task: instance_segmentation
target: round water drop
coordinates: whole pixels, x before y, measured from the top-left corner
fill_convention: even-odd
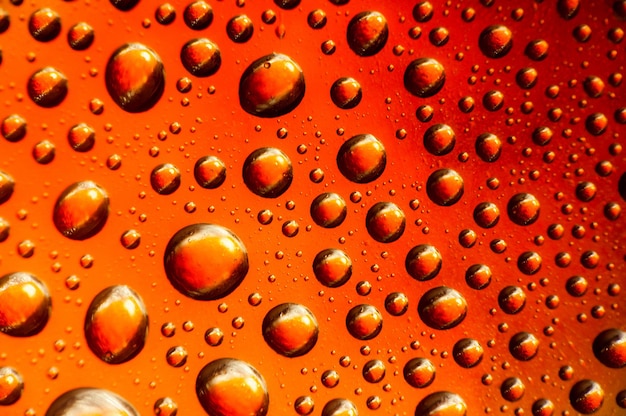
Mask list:
[[[475,149],[478,156],[484,161],[489,163],[494,162],[498,160],[501,154],[502,148],[502,143],[500,139],[495,135],[490,133],[483,133],[477,137],[475,145]]]
[[[327,287],[339,287],[346,283],[350,278],[352,274],[352,261],[346,253],[338,249],[324,249],[315,256],[313,263],[313,269],[316,279],[323,285]]]
[[[17,142],[21,140],[25,137],[27,131],[27,127],[26,120],[17,114],[12,114],[3,119],[0,125],[0,132],[5,139],[10,142]]]
[[[51,298],[47,286],[33,275],[23,272],[16,272],[0,277],[0,332],[13,336],[20,337],[32,336],[40,332],[48,322],[51,310]]]
[[[362,134],[353,137],[343,143],[338,152],[337,159],[337,164],[340,171],[348,180],[357,183],[369,183],[381,176],[386,166],[386,152],[382,142],[370,134]]]
[[[418,388],[425,388],[432,384],[436,375],[436,368],[434,364],[426,358],[418,357],[410,360],[406,363],[403,369],[403,375],[406,382],[413,387]]]
[[[221,65],[221,52],[217,45],[213,42],[204,38],[188,41],[182,48],[180,54],[181,61],[186,70],[191,74],[197,77],[207,77],[216,73]]]
[[[383,361],[378,359],[368,361],[363,367],[362,373],[363,377],[367,382],[372,383],[377,383],[381,381],[385,377],[386,371],[385,365]]]
[[[537,273],[541,269],[542,263],[542,258],[537,252],[528,251],[523,253],[519,256],[517,264],[518,268],[523,274],[528,275],[533,275]]]
[[[510,314],[516,314],[520,312],[524,307],[526,303],[526,295],[523,290],[519,287],[515,286],[508,286],[501,290],[498,296],[498,303],[500,307],[505,313]]]
[[[201,405],[209,416],[263,416],[267,414],[269,403],[269,396],[266,383],[262,375],[251,365],[244,361],[232,358],[222,358],[213,361],[202,368],[196,379],[196,394]]]
[[[95,130],[90,126],[84,123],[80,123],[71,127],[68,133],[68,141],[73,150],[80,152],[86,152],[92,149],[95,143]]]
[[[467,313],[467,303],[464,297],[457,291],[451,288],[444,286],[432,288],[421,296],[417,309],[420,317],[425,324],[432,328],[442,330],[453,328],[461,323],[464,319]]]
[[[309,415],[313,412],[314,408],[314,401],[312,397],[308,396],[300,396],[295,400],[294,405],[294,409],[298,415],[305,416]]]
[[[533,404],[531,410],[533,416],[553,416],[555,410],[555,406],[553,402],[547,399],[537,399]]]
[[[169,349],[166,354],[166,360],[169,365],[176,368],[180,367],[186,364],[188,356],[187,350],[182,346],[176,346]]]
[[[135,7],[139,2],[139,0],[110,0],[110,3],[117,9],[121,11],[128,11]]]
[[[306,307],[302,305],[293,303],[285,303],[272,308],[266,315],[262,324],[262,331],[264,339],[271,348],[279,354],[288,357],[298,357],[307,354],[315,345],[318,339],[319,327],[317,320],[311,311]]]
[[[487,265],[481,264],[475,264],[467,268],[465,276],[466,282],[471,289],[480,290],[487,287],[491,283],[492,274],[491,269]]]
[[[499,221],[500,217],[500,212],[498,206],[491,202],[482,202],[477,205],[474,210],[473,215],[474,220],[477,225],[483,228],[487,229],[496,226]]]
[[[415,416],[465,416],[467,412],[467,406],[463,399],[457,394],[445,391],[439,391],[430,394],[421,400],[418,404],[415,411]]]
[[[482,361],[484,350],[481,344],[477,340],[469,338],[463,338],[455,343],[453,350],[453,358],[458,365],[464,368],[471,368],[476,366]]]
[[[68,43],[72,49],[81,51],[86,49],[90,47],[94,40],[95,34],[93,28],[88,24],[84,22],[79,22],[70,28],[68,32],[67,37]]]
[[[372,206],[368,211],[366,218],[366,228],[370,236],[375,240],[382,243],[390,243],[399,239],[404,232],[406,224],[406,218],[404,213],[396,204],[389,202],[379,202]]]
[[[28,95],[35,104],[45,108],[50,108],[59,105],[65,98],[68,92],[67,79],[63,73],[52,67],[47,67],[35,72],[29,79],[27,86]]]
[[[233,42],[238,43],[244,43],[248,41],[252,36],[254,31],[254,27],[252,21],[248,16],[244,15],[239,15],[234,17],[229,20],[226,26],[226,31],[228,36]]]
[[[285,153],[279,149],[266,147],[258,149],[251,153],[244,162],[243,167],[243,179],[248,189],[255,194],[265,198],[276,198],[281,195],[288,189],[292,182],[293,178],[293,168],[290,160]]]
[[[139,416],[139,412],[125,399],[118,395],[108,390],[93,388],[79,388],[65,392],[54,400],[46,412],[44,416],[63,416],[86,415],[114,415]]]
[[[353,78],[349,77],[344,77],[335,81],[331,86],[330,95],[332,102],[338,107],[345,110],[354,108],[361,102],[362,96],[362,91],[360,83]]]
[[[185,8],[183,15],[183,19],[185,23],[190,29],[200,31],[198,30],[203,30],[209,27],[213,21],[214,16],[212,7],[203,0],[199,0],[191,3]]]
[[[428,152],[436,156],[442,156],[451,152],[456,144],[456,137],[455,133],[451,127],[445,124],[435,124],[427,129],[423,137],[424,146]]]
[[[15,182],[12,176],[7,173],[3,171],[0,171],[0,204],[1,204],[9,200],[12,195],[14,191],[15,186]]]
[[[109,199],[105,190],[95,183],[91,181],[78,182],[66,188],[57,199],[53,213],[53,220],[57,230],[67,237],[74,240],[83,240],[91,237],[98,233],[104,226],[107,220],[109,211]]]
[[[432,173],[427,180],[426,188],[429,198],[436,204],[442,206],[450,206],[458,202],[463,195],[464,191],[464,183],[463,179],[456,171],[447,168],[443,168]]]
[[[511,49],[513,45],[512,37],[513,37],[511,30],[502,25],[493,25],[484,29],[479,36],[479,47],[484,55],[490,58],[500,58],[506,55]]]
[[[179,188],[181,181],[181,175],[179,169],[175,166],[169,163],[165,163],[157,166],[152,170],[150,177],[150,182],[154,191],[161,195],[169,195],[175,192]]]
[[[575,410],[583,414],[591,414],[597,412],[602,406],[604,399],[604,391],[598,383],[592,380],[586,379],[582,379],[572,386],[569,396],[570,403]]]
[[[520,193],[512,196],[507,205],[507,212],[510,220],[519,225],[524,226],[533,224],[538,219],[540,211],[540,204],[533,194],[526,193]]]
[[[56,38],[59,34],[61,30],[61,19],[57,12],[49,8],[43,8],[33,12],[29,19],[28,28],[30,33],[33,38],[41,42],[48,42]]]
[[[106,288],[96,295],[88,308],[84,325],[85,338],[90,349],[99,359],[110,364],[118,364],[126,362],[135,357],[143,348],[147,337],[148,327],[148,315],[142,299],[134,290],[123,284]]]
[[[8,406],[18,401],[21,397],[24,386],[23,378],[18,371],[11,367],[0,367],[0,406]]]
[[[349,333],[355,338],[361,340],[367,340],[375,338],[382,331],[383,321],[381,313],[372,305],[363,304],[353,307],[348,313],[346,319],[346,325]]]
[[[154,412],[156,416],[176,416],[178,412],[178,405],[172,398],[168,397],[164,397],[156,400],[153,407]]]
[[[162,3],[155,11],[155,17],[158,23],[163,25],[167,25],[172,24],[176,17],[176,10],[174,6],[169,3]]]
[[[321,416],[358,416],[358,410],[355,404],[347,399],[337,398],[331,400],[327,402],[322,410]]]
[[[194,176],[198,185],[206,189],[215,189],[222,185],[226,178],[226,166],[220,159],[215,156],[206,156],[199,159],[194,166]]]
[[[292,111],[301,103],[305,93],[305,82],[303,73],[299,65],[288,56],[276,53],[272,53],[255,60],[242,74],[239,85],[239,98],[242,109],[248,113],[260,117],[279,117]]]
[[[517,359],[523,361],[528,361],[535,357],[538,351],[539,341],[533,334],[526,332],[520,332],[511,337],[509,344],[509,350],[512,356]]]
[[[118,48],[110,57],[106,67],[105,79],[107,90],[114,102],[124,110],[133,113],[147,111],[155,105],[163,94],[165,82],[165,70],[160,57],[151,49],[140,43],[129,43]]]
[[[408,297],[404,293],[398,292],[391,292],[385,299],[385,308],[387,312],[393,316],[400,316],[404,314],[408,310],[409,302]]]
[[[376,11],[364,11],[354,16],[348,24],[347,33],[347,39],[350,49],[358,55],[364,57],[373,56],[382,50],[387,41],[389,33],[387,21],[385,17],[380,13]]]
[[[323,193],[315,198],[312,203],[310,209],[310,214],[316,224],[324,228],[334,228],[342,224],[346,217],[347,213],[347,209],[345,201],[341,196],[335,193]]]
[[[222,298],[236,289],[245,277],[248,271],[248,254],[243,242],[230,230],[219,225],[199,223],[187,226],[175,233],[168,243],[164,255],[165,272],[170,282],[180,293],[191,298],[201,300],[213,300]]]
[[[595,356],[601,363],[610,368],[622,368],[626,366],[626,332],[615,328],[605,330],[596,336],[593,342],[593,352]]]
[[[500,389],[501,394],[504,399],[510,402],[514,402],[520,400],[524,396],[525,392],[525,386],[522,381],[522,380],[516,377],[509,377],[502,382]]]
[[[438,93],[444,86],[446,77],[443,65],[435,59],[426,57],[419,58],[411,62],[407,67],[404,74],[404,87],[412,94],[421,98],[428,98]]]
[[[434,246],[427,244],[422,244],[412,248],[407,254],[405,261],[405,268],[410,276],[419,281],[426,281],[435,278],[438,274],[442,266],[442,257],[440,252]]]

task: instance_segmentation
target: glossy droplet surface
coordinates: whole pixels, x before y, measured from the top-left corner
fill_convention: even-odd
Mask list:
[[[12,176],[7,173],[3,171],[0,171],[0,204],[1,204],[9,200],[12,195],[14,191],[15,186],[15,182]]]
[[[83,22],[79,22],[70,28],[68,32],[67,37],[68,43],[72,49],[77,50],[84,50],[90,47],[93,42],[95,38],[95,33],[93,28],[87,23]]]
[[[490,58],[500,58],[508,54],[512,47],[513,43],[513,36],[511,31],[508,27],[501,25],[493,25],[484,29],[479,36],[479,42],[478,42],[480,49],[484,55]]]
[[[57,397],[46,411],[45,416],[75,416],[82,415],[112,415],[139,416],[139,412],[125,399],[117,394],[104,389],[90,388],[77,388],[66,392]]]
[[[373,181],[381,176],[386,166],[387,158],[386,152],[382,142],[371,134],[363,134],[352,137],[342,144],[337,155],[337,164],[340,171],[344,177],[353,182],[358,183],[368,183]]]
[[[487,265],[481,264],[474,264],[467,269],[465,276],[466,282],[469,287],[476,290],[480,290],[487,287],[491,283],[492,273],[491,269]]]
[[[444,286],[440,286],[429,290],[423,294],[417,307],[418,312],[421,319],[425,324],[432,328],[441,330],[453,328],[461,323],[464,319],[468,310],[467,303],[464,297],[457,291],[451,288]]]
[[[7,274],[0,278],[0,332],[13,336],[23,337],[35,335],[43,330],[49,319],[51,311],[51,299],[49,291],[46,285],[36,277],[28,273],[22,272]]]
[[[453,205],[459,201],[463,195],[464,191],[464,182],[462,177],[455,171],[451,169],[445,168],[433,172],[428,178],[426,186],[428,197],[436,204],[442,206],[448,206]]]
[[[11,367],[0,367],[0,406],[8,406],[18,401],[21,397],[24,386],[23,378],[18,371]]]
[[[437,391],[439,392],[432,393],[422,399],[418,404],[415,411],[415,416],[465,416],[467,412],[467,406],[463,399],[457,394],[446,391]]]
[[[225,181],[227,172],[226,167],[222,160],[215,156],[205,156],[199,159],[198,159],[194,166],[194,177],[200,186],[207,189],[215,189],[222,185]]]
[[[107,90],[110,96],[119,107],[128,112],[135,113],[146,111],[153,107],[159,100],[163,94],[165,83],[165,69],[161,59],[154,50],[140,43],[128,43],[115,50],[109,59],[106,68],[105,78]]]
[[[26,120],[18,114],[12,114],[3,119],[0,125],[0,132],[5,139],[10,142],[17,142],[21,140],[25,137],[27,131],[27,127]]]
[[[355,404],[351,401],[347,399],[342,399],[338,398],[331,400],[324,405],[321,415],[324,416],[358,416],[359,414],[358,410]]]
[[[603,331],[596,336],[592,345],[594,355],[601,363],[610,368],[622,368],[626,366],[626,332],[619,329],[612,328]]]
[[[501,290],[498,296],[498,303],[500,307],[505,313],[510,314],[516,314],[520,312],[524,307],[526,303],[526,295],[524,291],[520,287],[514,286],[508,286]]]
[[[407,254],[405,261],[405,266],[406,270],[411,277],[419,281],[425,281],[430,280],[436,277],[441,269],[442,263],[442,257],[440,252],[434,246],[426,244],[422,244],[412,248]]]
[[[370,208],[367,213],[366,220],[366,228],[370,236],[376,241],[384,243],[390,243],[399,239],[404,232],[406,224],[406,218],[404,213],[396,204],[389,202],[379,202]]]
[[[140,353],[145,344],[148,331],[148,317],[146,308],[140,296],[130,287],[123,285],[107,287],[95,296],[88,308],[84,325],[85,338],[90,349],[99,359],[110,364],[120,364],[130,360]]]
[[[49,8],[43,8],[36,11],[30,16],[28,24],[29,32],[33,38],[41,42],[49,42],[58,36],[61,30],[61,19],[57,12]]]
[[[318,339],[319,327],[317,320],[311,311],[306,307],[302,305],[293,303],[284,303],[273,308],[267,313],[263,321],[262,326],[263,337],[269,346],[279,354],[288,357],[297,357],[307,354],[315,345]]]
[[[262,375],[251,365],[244,361],[232,358],[220,358],[209,363],[200,370],[196,380],[196,394],[201,405],[209,416],[263,416],[267,414],[270,401],[266,383]]]
[[[161,195],[169,195],[175,192],[179,188],[181,181],[181,175],[179,170],[175,165],[168,163],[156,166],[150,174],[150,183],[153,190]]]
[[[533,194],[526,193],[522,193],[512,196],[507,205],[507,212],[510,220],[514,222],[515,224],[524,226],[533,224],[538,219],[540,211],[540,204]]]
[[[52,67],[47,67],[37,71],[29,78],[27,86],[28,94],[32,101],[38,105],[45,108],[57,107],[66,98],[68,91],[68,81],[65,75],[58,70]]]
[[[245,277],[248,271],[248,256],[246,248],[238,236],[228,229],[220,225],[199,223],[187,226],[175,233],[169,241],[165,250],[164,257],[165,272],[171,284],[184,295],[194,299],[203,300],[214,300],[224,297],[236,289]]]
[[[69,238],[75,240],[84,240],[97,234],[104,226],[107,220],[109,211],[109,200],[107,192],[97,184],[91,181],[82,181],[69,186],[61,193],[56,202],[53,213],[53,219],[55,226],[60,233]]]
[[[341,196],[335,193],[323,193],[315,198],[311,204],[310,211],[311,216],[316,224],[324,228],[334,228],[342,224],[347,215],[347,209],[345,201]]]
[[[481,344],[477,340],[469,338],[463,338],[456,342],[454,345],[452,354],[455,362],[460,366],[464,368],[471,368],[476,366],[482,361],[484,350]]]
[[[364,57],[372,56],[380,52],[387,42],[389,32],[386,18],[381,13],[374,11],[364,11],[354,16],[348,24],[347,33],[348,44],[351,50],[358,55]]]
[[[520,332],[511,337],[509,344],[509,350],[512,356],[517,359],[523,361],[528,361],[535,357],[538,353],[539,341],[533,334],[526,332]]]
[[[184,22],[190,29],[198,31],[203,30],[209,27],[213,21],[214,16],[212,7],[206,2],[202,0],[200,0],[189,3],[184,10],[183,15]]]
[[[239,15],[234,17],[229,20],[226,26],[226,31],[228,36],[233,42],[240,43],[245,43],[252,37],[254,30],[253,22],[248,16],[244,15]]]
[[[411,386],[417,388],[425,388],[432,384],[436,375],[436,368],[432,362],[426,358],[418,357],[409,360],[405,365],[403,369],[403,376],[406,382]]]
[[[436,124],[428,128],[424,134],[423,139],[424,146],[429,153],[438,156],[446,155],[452,151],[456,142],[456,137],[455,133],[451,127],[445,124]]]
[[[381,332],[383,324],[383,319],[381,313],[373,305],[363,304],[353,307],[348,313],[346,319],[346,326],[350,334],[355,338],[361,340],[368,340],[376,337]]]
[[[244,182],[250,191],[259,196],[266,198],[276,198],[283,194],[289,187],[293,179],[293,168],[290,160],[284,152],[277,148],[260,148],[251,153],[244,162],[243,167],[243,178]]]
[[[258,59],[248,66],[242,75],[239,84],[239,100],[242,109],[248,113],[260,117],[277,117],[287,114],[296,108],[304,98],[305,90],[305,81],[303,72],[299,65],[288,56],[283,54],[273,53]]]
[[[92,149],[95,143],[95,130],[90,126],[84,123],[80,123],[70,128],[67,138],[69,143],[73,150],[80,152],[86,152]]]
[[[587,379],[583,379],[574,384],[571,389],[569,395],[570,403],[575,410],[583,414],[591,414],[597,412],[602,407],[604,400],[604,391],[598,383],[592,380]]]
[[[407,67],[404,74],[404,85],[407,91],[416,96],[422,98],[428,98],[438,93],[444,87],[446,76],[444,66],[434,58],[419,58],[411,62]]]
[[[207,77],[216,73],[221,65],[221,53],[219,47],[213,42],[205,38],[188,41],[182,48],[180,54],[181,61],[186,70],[191,74],[197,77]]]
[[[352,261],[346,253],[338,249],[325,249],[317,254],[313,261],[313,269],[316,279],[323,285],[329,287],[339,287],[346,283],[350,278],[352,274]]]
[[[352,77],[344,77],[335,81],[332,85],[330,91],[330,96],[333,103],[338,107],[342,109],[351,109],[356,107],[361,102],[362,96],[362,89],[360,83]]]

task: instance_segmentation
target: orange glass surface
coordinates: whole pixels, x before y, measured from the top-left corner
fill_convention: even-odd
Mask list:
[[[626,283],[626,225],[621,207],[626,204],[626,96],[624,83],[626,0],[460,0],[456,1],[294,0],[212,0],[156,2],[147,0],[0,0],[0,416],[111,415],[388,415],[445,416],[497,414],[545,416],[587,414],[626,414],[626,323],[623,287]]]

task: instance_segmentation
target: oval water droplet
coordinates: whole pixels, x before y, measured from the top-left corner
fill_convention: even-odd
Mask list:
[[[484,350],[481,344],[477,340],[469,338],[463,338],[455,343],[453,350],[453,356],[456,363],[463,368],[471,368],[476,366],[482,361]]]
[[[266,315],[262,324],[262,331],[264,339],[271,348],[279,354],[288,357],[298,357],[307,354],[315,345],[318,339],[319,327],[317,320],[311,311],[306,307],[302,305],[293,303],[285,303],[272,308]]]
[[[330,96],[333,103],[338,107],[345,110],[354,108],[361,102],[362,96],[362,91],[360,83],[353,78],[349,77],[344,77],[335,81],[332,85],[330,91]]]
[[[35,72],[28,80],[27,88],[29,96],[35,104],[45,108],[49,108],[57,106],[66,98],[68,91],[68,81],[65,75],[53,67],[47,67]]]
[[[451,288],[444,286],[432,288],[421,296],[417,309],[420,317],[425,324],[432,328],[442,330],[453,328],[461,323],[464,319],[467,313],[467,303],[464,297],[457,291]]]
[[[442,265],[442,257],[440,252],[434,246],[427,244],[422,244],[412,248],[407,254],[405,261],[405,268],[410,276],[419,281],[426,281],[435,278],[438,274]]]
[[[42,331],[48,322],[51,311],[51,298],[47,286],[33,275],[23,272],[9,273],[0,278],[0,332],[13,336],[20,337],[32,336]]]
[[[413,387],[418,388],[424,388],[430,386],[436,377],[436,368],[432,362],[426,358],[418,357],[410,360],[406,363],[403,369],[403,376],[406,382]]]
[[[619,329],[612,328],[603,331],[596,336],[593,342],[593,351],[595,356],[601,363],[610,368],[622,368],[626,366],[626,332]]]
[[[361,340],[367,340],[375,338],[382,331],[383,321],[382,314],[373,305],[362,304],[354,307],[349,311],[346,317],[346,326],[350,334],[355,338]]]
[[[366,228],[370,236],[375,240],[382,243],[390,243],[399,239],[404,232],[406,224],[406,218],[404,213],[396,204],[389,202],[379,202],[372,206],[368,211],[366,217]]]
[[[310,214],[316,224],[324,228],[335,228],[342,224],[346,217],[347,213],[347,209],[345,201],[341,196],[335,193],[323,193],[315,198],[311,204],[310,210]]]
[[[227,173],[225,164],[217,156],[204,156],[198,160],[194,166],[194,176],[198,185],[206,189],[215,189],[222,185],[226,178]]]
[[[418,404],[415,411],[415,416],[465,416],[467,412],[467,406],[462,397],[455,393],[444,391],[441,391],[432,393],[422,399]]]
[[[82,181],[69,186],[61,193],[56,202],[53,213],[53,219],[56,229],[67,237],[74,240],[83,240],[91,237],[98,233],[104,226],[107,220],[109,211],[109,199],[105,190],[95,183],[91,181]]]
[[[346,253],[338,249],[324,249],[315,256],[313,263],[313,269],[316,279],[323,285],[327,287],[339,287],[346,283],[350,278],[352,274],[352,261]]]
[[[484,29],[479,36],[479,47],[484,55],[490,58],[500,58],[508,54],[513,45],[512,34],[511,30],[505,26],[501,25],[493,25]]]
[[[0,406],[8,406],[18,401],[21,397],[24,387],[23,377],[18,371],[11,367],[0,367]]]
[[[463,195],[464,191],[464,183],[463,179],[456,171],[447,168],[443,168],[432,173],[427,180],[426,188],[429,198],[436,204],[442,206],[449,206],[458,202]]]
[[[570,403],[575,410],[583,414],[591,414],[596,412],[601,408],[604,401],[604,391],[598,383],[592,380],[587,379],[583,379],[574,384],[571,389],[569,395]]]

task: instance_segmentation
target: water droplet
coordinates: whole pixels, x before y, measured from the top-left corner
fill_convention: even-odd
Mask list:
[[[621,368],[626,366],[626,332],[618,329],[606,329],[596,336],[593,342],[593,351],[595,356],[601,363],[610,368]]]
[[[531,412],[533,416],[553,416],[555,409],[554,403],[547,399],[538,399],[533,403]]]
[[[107,64],[105,77],[107,90],[114,102],[124,110],[133,113],[147,111],[157,103],[163,94],[165,82],[165,70],[160,57],[151,49],[140,43],[129,43],[118,48],[111,56]]]
[[[407,254],[405,261],[405,268],[410,276],[419,281],[426,281],[435,278],[438,274],[442,266],[442,257],[440,252],[434,246],[427,244],[422,244],[412,248]]]
[[[577,14],[579,10],[580,6],[580,0],[558,0],[557,5],[557,10],[559,14],[563,19],[568,20],[574,18]]]
[[[354,16],[349,23],[347,30],[347,38],[350,49],[358,55],[364,57],[373,56],[382,50],[387,41],[389,32],[386,18],[380,13],[376,11],[364,11]]]
[[[0,204],[1,204],[9,200],[12,195],[14,191],[15,186],[15,182],[12,176],[7,173],[3,171],[0,171]]]
[[[176,402],[172,398],[168,397],[164,397],[156,400],[153,407],[154,412],[155,416],[176,416],[178,412],[178,406]]]
[[[548,51],[549,45],[545,40],[541,39],[537,39],[532,41],[528,43],[524,53],[532,60],[535,61],[540,61],[545,59],[548,55]]]
[[[238,43],[244,43],[248,41],[252,36],[254,31],[254,27],[252,21],[248,16],[244,15],[239,15],[234,17],[229,20],[226,26],[226,31],[228,36],[233,42]]]
[[[327,402],[322,410],[321,416],[358,416],[358,410],[354,403],[347,399],[336,398],[331,400]]]
[[[307,22],[309,26],[313,29],[320,29],[326,26],[327,21],[327,17],[325,12],[321,9],[315,9],[308,14],[307,18]]]
[[[280,149],[267,147],[258,149],[251,153],[246,159],[243,165],[243,179],[248,189],[255,194],[265,198],[276,198],[284,193],[290,187],[293,177],[293,169],[290,159]]]
[[[473,217],[476,224],[481,227],[487,229],[496,226],[499,221],[500,215],[499,208],[494,203],[488,202],[482,202],[476,206],[473,213]]]
[[[596,185],[591,182],[585,181],[577,184],[575,192],[577,199],[583,202],[589,202],[594,199],[595,195],[596,195],[597,189]]]
[[[319,328],[317,320],[311,311],[306,307],[302,305],[293,303],[284,303],[273,308],[267,313],[263,321],[262,328],[263,337],[270,347],[279,354],[288,357],[298,357],[307,354],[315,345],[318,338]]]
[[[409,302],[408,297],[404,293],[398,292],[391,292],[385,299],[385,308],[387,312],[393,316],[400,316],[404,314],[408,310]]]
[[[0,9],[0,34],[3,33],[9,28],[10,24],[10,16],[6,10],[2,9]]]
[[[498,296],[498,303],[500,307],[505,313],[510,314],[516,314],[520,312],[524,307],[526,303],[526,295],[523,290],[519,287],[515,286],[508,286],[501,290]]]
[[[27,131],[27,127],[26,120],[19,115],[13,114],[8,116],[4,119],[0,125],[0,131],[2,135],[7,141],[12,142],[17,142],[21,140],[25,137]]]
[[[165,163],[157,166],[151,171],[150,180],[151,186],[155,192],[161,195],[169,195],[175,192],[179,188],[181,181],[181,177],[179,169],[175,166],[169,163]]]
[[[24,386],[23,378],[18,371],[11,367],[0,367],[0,406],[8,406],[18,401],[21,397]]]
[[[418,404],[415,411],[415,416],[465,416],[467,411],[467,406],[462,398],[457,394],[445,391],[441,391],[432,393],[422,399]]]
[[[588,282],[584,277],[580,276],[572,276],[567,280],[566,285],[566,289],[568,293],[572,296],[577,297],[581,297],[586,293],[588,286]]]
[[[327,287],[339,287],[346,283],[350,278],[352,274],[352,261],[346,253],[338,249],[325,249],[317,254],[313,262],[313,269],[316,279],[323,285]]]
[[[428,178],[426,186],[429,198],[436,204],[442,206],[450,206],[458,202],[463,195],[464,191],[464,184],[463,179],[456,171],[446,168],[442,168],[432,173]]]
[[[358,183],[369,183],[381,176],[386,166],[386,152],[382,143],[377,138],[370,134],[362,134],[353,137],[343,143],[338,152],[337,159],[337,165],[344,177],[353,182]]]
[[[375,338],[382,331],[383,322],[383,318],[378,309],[371,305],[364,304],[353,307],[348,313],[346,319],[346,326],[350,334],[355,338],[361,340],[367,340]]]
[[[406,363],[403,369],[403,375],[406,382],[413,387],[418,388],[425,388],[432,384],[436,375],[436,368],[432,362],[426,358],[418,357],[410,360]]]
[[[386,374],[386,370],[384,362],[380,360],[371,360],[366,363],[363,367],[362,372],[363,377],[367,382],[372,383],[377,383],[383,380]]]
[[[467,303],[464,297],[457,291],[451,288],[445,286],[442,286],[431,289],[422,295],[417,308],[420,317],[425,324],[432,328],[441,330],[453,328],[461,323],[464,319],[467,313]]]
[[[415,5],[412,11],[412,15],[414,19],[418,22],[426,22],[430,20],[433,16],[434,12],[434,8],[431,2],[427,1],[421,1]]]
[[[210,5],[203,0],[199,0],[188,4],[183,13],[183,18],[186,25],[193,30],[203,30],[209,27],[213,20],[213,11]]]
[[[282,54],[272,53],[256,60],[244,71],[239,84],[239,98],[242,109],[248,113],[260,117],[279,117],[292,111],[301,103],[305,93],[305,80],[300,66],[288,56]]]
[[[570,391],[569,397],[570,403],[575,410],[583,414],[592,414],[599,410],[602,406],[604,399],[604,392],[601,386],[593,380],[583,379],[573,385]]]
[[[498,160],[501,154],[502,148],[502,143],[500,139],[495,135],[491,133],[483,133],[477,137],[475,145],[476,154],[484,161],[489,163],[494,162]]]
[[[176,11],[173,5],[169,3],[164,3],[158,7],[155,12],[155,17],[157,22],[163,25],[169,25],[175,20],[176,16]]]
[[[176,232],[169,242],[165,250],[164,261],[166,275],[173,286],[183,295],[200,300],[213,300],[222,298],[236,289],[245,277],[248,271],[248,254],[243,242],[230,230],[219,225],[207,224],[200,223],[187,226]]]
[[[330,95],[331,99],[336,106],[342,109],[351,109],[356,107],[361,102],[362,96],[362,91],[360,83],[353,78],[349,77],[343,77],[335,81],[331,86]]]
[[[54,144],[48,140],[43,140],[33,145],[32,155],[35,161],[40,164],[44,165],[49,163],[53,161],[55,157],[56,153],[56,148]]]
[[[404,87],[412,94],[421,98],[427,98],[432,96],[439,92],[443,87],[446,79],[444,66],[433,58],[418,58],[410,63],[407,67],[404,74]]]
[[[451,127],[445,124],[436,124],[428,128],[429,129],[424,133],[423,140],[424,146],[429,153],[438,156],[446,155],[452,151],[456,142],[456,137],[455,133]]]
[[[208,189],[215,189],[222,185],[226,178],[226,167],[222,161],[215,156],[204,156],[197,161],[194,167],[194,176],[198,184],[202,187]]]
[[[181,61],[186,70],[191,74],[197,77],[207,77],[216,73],[221,65],[221,55],[220,50],[215,43],[205,38],[190,40],[182,48],[180,54]]]
[[[480,343],[476,339],[464,338],[456,342],[453,348],[453,358],[458,365],[464,368],[471,368],[476,366],[482,361],[484,350]]]
[[[542,263],[542,258],[537,252],[528,251],[521,254],[518,259],[517,265],[519,270],[523,273],[527,275],[533,275],[537,273],[541,269]]]
[[[396,205],[390,202],[378,202],[369,209],[366,218],[366,228],[370,236],[375,240],[382,243],[390,243],[399,239],[404,232],[406,224],[406,218],[404,212]]]
[[[510,220],[518,225],[524,226],[533,224],[538,219],[540,211],[540,204],[534,195],[526,193],[520,193],[512,196],[507,205],[507,212]]]
[[[508,401],[513,402],[520,400],[524,395],[526,387],[520,379],[516,377],[509,377],[503,381],[500,388],[501,394],[504,399]]]
[[[209,416],[264,416],[268,413],[269,397],[266,383],[262,375],[251,365],[244,361],[232,358],[223,358],[212,361],[201,369],[196,380],[196,393],[201,405]]]
[[[316,224],[324,228],[334,228],[342,224],[346,217],[347,213],[347,209],[345,201],[341,196],[335,193],[323,193],[315,198],[312,203],[310,209],[310,214]]]
[[[73,150],[80,152],[86,152],[92,149],[95,143],[95,130],[90,126],[84,123],[81,123],[74,126],[69,130],[68,135],[68,141]]]
[[[65,392],[54,400],[44,415],[49,416],[87,415],[88,414],[140,416],[138,412],[128,401],[116,394],[107,390],[94,388],[79,388]]]
[[[122,246],[127,249],[134,249],[138,247],[141,241],[141,236],[138,231],[132,229],[124,232],[120,239]]]
[[[109,206],[109,199],[105,190],[95,183],[91,181],[82,181],[69,186],[61,193],[56,202],[53,213],[53,219],[56,229],[67,237],[74,240],[83,240],[91,237],[97,234],[104,226],[108,218]]]
[[[286,10],[290,10],[295,8],[300,4],[301,0],[274,0],[275,4],[282,9]]]
[[[479,47],[484,55],[490,58],[500,58],[506,55],[511,50],[513,43],[511,30],[502,25],[493,25],[484,29],[479,36]]]
[[[186,364],[188,356],[187,350],[182,346],[176,346],[169,349],[166,354],[166,360],[169,365],[176,368],[180,367]]]
[[[516,81],[518,86],[523,89],[531,89],[535,86],[537,82],[538,76],[536,69],[530,67],[526,67],[519,70],[516,75]]]
[[[85,336],[88,345],[91,350],[99,359],[110,364],[120,364],[130,360],[140,353],[144,346],[148,331],[148,318],[146,309],[142,299],[136,292],[126,285],[118,285],[106,288],[96,295],[92,301],[87,311],[84,327]]]
[[[41,42],[48,42],[56,38],[59,34],[61,30],[61,19],[57,12],[49,8],[43,8],[36,11],[30,16],[28,26],[31,36],[35,39]]]
[[[314,408],[314,401],[312,397],[308,396],[300,396],[295,400],[294,405],[294,409],[298,415],[304,416],[308,416],[313,412]]]
[[[67,80],[64,74],[52,67],[47,67],[35,72],[29,79],[27,87],[29,97],[38,105],[45,108],[49,108],[57,106],[64,100],[68,93]]]
[[[526,332],[520,332],[511,337],[509,344],[509,350],[512,356],[517,359],[523,361],[528,361],[535,357],[538,352],[539,341],[533,334]]]
[[[5,275],[0,280],[0,332],[13,336],[20,337],[32,336],[40,332],[47,324],[51,310],[51,299],[47,286],[33,275],[23,272],[17,272]]]
[[[208,329],[205,333],[205,342],[209,345],[214,347],[218,346],[222,344],[224,338],[224,334],[220,328],[213,327]]]
[[[95,36],[94,29],[88,24],[84,22],[79,22],[70,28],[68,32],[67,37],[68,43],[72,49],[80,51],[84,50],[90,47],[94,40]]]

